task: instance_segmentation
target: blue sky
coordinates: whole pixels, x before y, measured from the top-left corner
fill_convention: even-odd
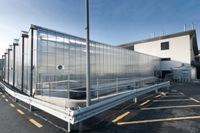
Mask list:
[[[93,40],[113,45],[116,45],[150,38],[154,31],[156,36],[159,36],[163,29],[165,34],[169,34],[183,31],[184,24],[187,24],[187,30],[191,29],[191,23],[194,23],[197,33],[198,41],[200,44],[200,0],[90,0],[90,38]],[[30,24],[34,24],[53,29],[85,38],[85,0],[0,0],[0,56],[4,53],[9,44],[12,44],[14,38],[19,38],[20,30],[28,30]]]

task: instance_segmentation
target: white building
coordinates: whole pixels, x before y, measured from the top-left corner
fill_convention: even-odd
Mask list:
[[[129,43],[120,45],[120,47],[121,47],[133,50],[138,52],[147,54],[159,57],[161,58],[161,63],[162,77],[164,77],[164,76],[172,71],[172,69],[183,68],[181,67],[188,68],[193,68],[191,65],[192,62],[195,61],[195,56],[198,55],[198,49],[196,35],[196,31],[194,30],[188,30],[190,31],[186,31],[178,33],[167,35],[152,38],[144,40]],[[189,78],[191,79],[196,78],[196,76],[194,75]]]

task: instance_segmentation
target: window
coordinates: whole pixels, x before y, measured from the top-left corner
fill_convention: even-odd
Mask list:
[[[169,48],[169,42],[162,42],[161,45],[161,50],[168,50]]]
[[[170,58],[161,58],[161,61],[170,61],[172,59]]]

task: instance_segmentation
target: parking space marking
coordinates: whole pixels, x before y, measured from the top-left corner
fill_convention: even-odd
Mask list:
[[[4,100],[7,102],[9,102],[9,100],[7,99]]]
[[[16,110],[22,115],[26,114],[25,113],[19,109]]]
[[[150,100],[148,100],[146,101],[139,105],[142,106],[150,102]]]
[[[170,92],[167,91],[163,93],[167,94]]]
[[[180,92],[179,93],[179,94],[184,95],[186,95],[184,93]]]
[[[181,117],[171,118],[159,119],[145,120],[138,121],[126,122],[122,122],[116,123],[119,125],[123,125],[138,124],[148,123],[159,122],[163,122],[174,121],[183,120],[196,119],[200,119],[200,116],[189,116],[185,117]]]
[[[167,94],[169,95],[173,95],[177,96],[180,95],[184,95],[180,93],[182,92],[173,93],[171,92]]]
[[[197,100],[191,97],[190,98],[190,99],[198,103],[200,103],[200,101]]]
[[[191,99],[170,99],[168,100],[153,100],[153,102],[170,102],[183,101],[191,101]]]
[[[130,112],[127,112],[119,116],[113,120],[111,121],[114,123],[118,121],[128,115]]]
[[[177,90],[173,89],[172,92],[177,92]]]
[[[155,98],[157,98],[161,96],[162,95],[159,95],[155,96]]]
[[[10,105],[11,107],[15,107],[15,105],[11,104]]]
[[[30,122],[39,128],[42,128],[44,126],[42,125],[35,120],[33,119],[29,119]]]
[[[143,108],[140,109],[143,110],[151,110],[164,109],[177,108],[185,108],[196,107],[200,107],[200,105],[183,105],[181,106],[169,106],[157,107]]]
[[[185,97],[182,95],[168,95],[166,96],[161,96],[164,97]]]

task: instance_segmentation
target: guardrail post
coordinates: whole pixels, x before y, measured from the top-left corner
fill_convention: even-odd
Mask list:
[[[30,112],[32,111],[34,111],[34,106],[31,105],[31,103],[29,108]]]
[[[96,91],[97,95],[97,98],[99,98],[99,79],[97,77],[97,93]]]
[[[72,123],[68,122],[68,127],[67,131],[70,132],[71,132],[72,128],[71,130],[71,124]]]
[[[70,74],[68,74],[68,99],[70,99]]]
[[[167,87],[167,90],[169,90],[169,84]]]
[[[17,102],[18,102],[18,99],[15,97],[14,101]]]
[[[79,122],[79,128],[78,126],[79,130],[79,133],[82,133],[82,129],[83,131],[82,126],[82,122]]]
[[[116,93],[118,93],[118,78],[116,78]]]
[[[134,102],[137,103],[137,97],[134,97]]]
[[[79,133],[82,133],[82,129],[83,131],[82,126],[82,122],[80,122],[76,124],[72,125],[69,121],[68,123],[68,127],[67,131],[70,132],[74,131],[72,130],[77,131],[77,129]]]
[[[158,93],[158,89],[157,90],[156,88],[155,93]]]

